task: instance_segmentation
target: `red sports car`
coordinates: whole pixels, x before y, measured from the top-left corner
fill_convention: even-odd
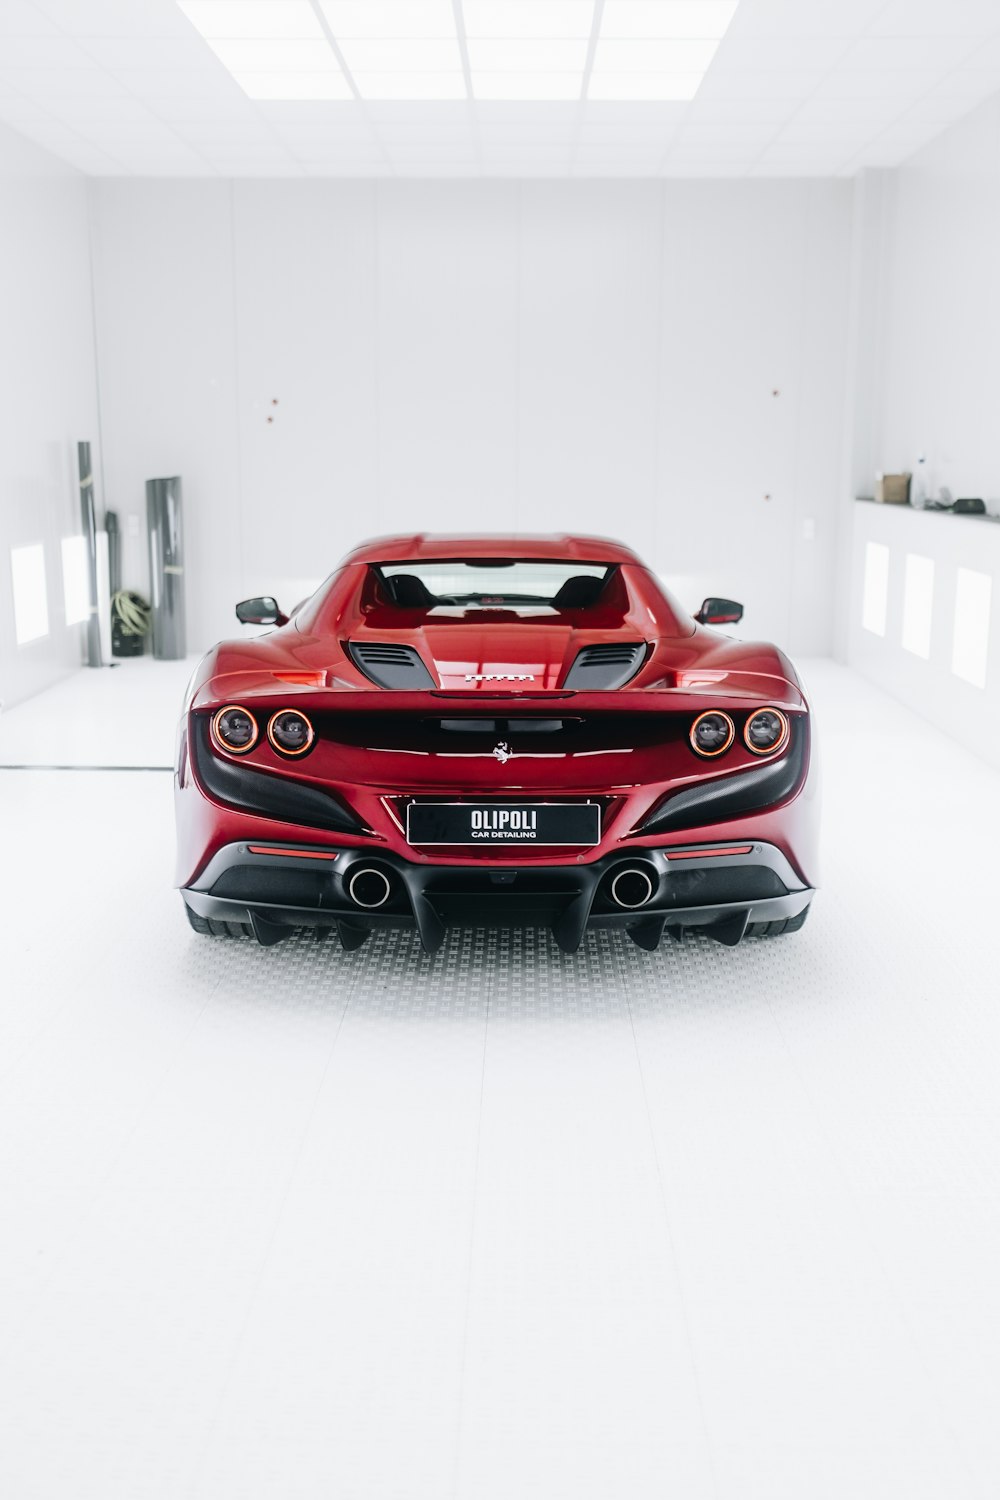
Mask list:
[[[741,605],[710,598],[692,620],[629,548],[601,538],[413,535],[378,539],[354,550],[324,584],[287,619],[270,597],[244,601],[235,611],[242,622],[277,626],[264,636],[217,645],[199,665],[184,708],[177,767],[178,881],[191,927],[203,935],[251,935],[267,946],[304,927],[357,948],[377,925],[414,924],[428,952],[440,946],[449,922],[548,925],[562,950],[576,950],[588,926],[618,927],[643,948],[655,949],[664,933],[697,929],[728,945],[800,929],[814,894],[818,803],[808,706],[793,666],[776,646],[737,641],[714,627],[739,621]]]

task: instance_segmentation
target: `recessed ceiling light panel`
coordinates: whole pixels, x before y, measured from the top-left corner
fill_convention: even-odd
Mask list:
[[[503,39],[535,38],[540,39],[574,38],[588,40],[592,29],[595,7],[594,0],[463,0],[462,8],[466,35],[470,38]]]
[[[211,48],[230,71],[253,69],[290,72],[299,70],[315,72],[339,69],[336,57],[325,38],[315,39],[264,39],[243,38],[210,41]]]
[[[719,39],[724,35],[737,8],[737,0],[604,0],[600,34],[602,38],[679,39]]]
[[[308,0],[179,0],[180,8],[205,39],[248,38],[323,38],[322,28]]]
[[[736,9],[736,0],[605,0],[588,93],[590,99],[609,101],[620,100],[684,101],[693,98]]]
[[[451,0],[321,0],[323,13],[338,43],[347,38],[447,38],[456,36],[455,18]]]
[[[395,38],[356,38],[338,41],[347,67],[353,73],[376,72],[413,73],[434,72],[461,72],[462,64],[456,38]]]
[[[179,0],[182,9],[247,93],[255,99],[351,98],[355,89],[369,100],[459,99],[467,96],[456,19],[461,14],[474,98],[495,101],[566,101],[580,99],[597,8],[594,0],[463,0],[460,9],[449,0],[319,0],[327,34],[310,0]],[[587,96],[597,101],[685,101],[693,97],[735,9],[736,0],[605,0]]]
[[[705,73],[712,60],[719,45],[715,40],[663,40],[603,39],[597,45],[594,65],[596,70],[612,72],[640,71],[644,72]]]
[[[588,46],[586,39],[469,39],[468,46],[470,65],[473,72],[485,71],[536,72],[548,73],[573,72],[582,77]]]
[[[575,72],[548,73],[534,72],[498,72],[473,72],[473,92],[476,99],[495,101],[574,101],[580,98],[582,86],[582,74]]]
[[[421,100],[436,101],[463,100],[468,97],[463,72],[421,72],[407,71],[393,72],[351,73],[362,100],[399,101]]]
[[[182,10],[199,30],[215,54],[248,96],[256,100],[333,100],[353,98],[353,92],[308,0],[180,0]]]

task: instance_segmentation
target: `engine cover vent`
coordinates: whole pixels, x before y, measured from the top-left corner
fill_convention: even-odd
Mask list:
[[[635,675],[646,653],[645,642],[617,642],[586,646],[581,649],[572,665],[564,683],[565,687],[580,691],[593,690],[613,690],[621,687]]]
[[[420,690],[433,689],[436,685],[424,662],[412,647],[386,642],[349,642],[348,647],[351,657],[364,675],[381,687],[393,690]]]

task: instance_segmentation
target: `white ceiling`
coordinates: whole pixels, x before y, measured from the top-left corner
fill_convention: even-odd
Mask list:
[[[465,97],[422,100],[367,97],[366,76],[344,70],[347,54],[365,55],[346,37],[337,57],[336,4],[313,4],[349,98],[303,102],[251,99],[174,0],[0,0],[0,120],[86,173],[97,175],[320,177],[758,177],[851,174],[865,166],[893,166],[1000,88],[1000,0],[742,0],[692,99],[673,102],[585,99],[520,101],[470,96],[491,91],[476,78],[468,47],[485,0],[463,0],[471,15],[467,34],[462,0],[454,0]],[[582,89],[599,93],[595,60],[603,7],[622,0],[595,0]],[[658,8],[680,0],[637,0],[655,37]],[[532,7],[541,0],[491,0],[495,16],[506,7]],[[420,49],[403,41],[399,56],[401,70]],[[399,13],[421,0],[394,0]],[[359,13],[372,0],[357,0],[349,9]]]

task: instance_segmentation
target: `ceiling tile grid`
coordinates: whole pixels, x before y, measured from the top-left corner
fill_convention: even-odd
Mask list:
[[[894,166],[1000,89],[1000,0],[0,0],[0,121],[90,175],[433,177],[737,177],[850,175],[868,166]]]

